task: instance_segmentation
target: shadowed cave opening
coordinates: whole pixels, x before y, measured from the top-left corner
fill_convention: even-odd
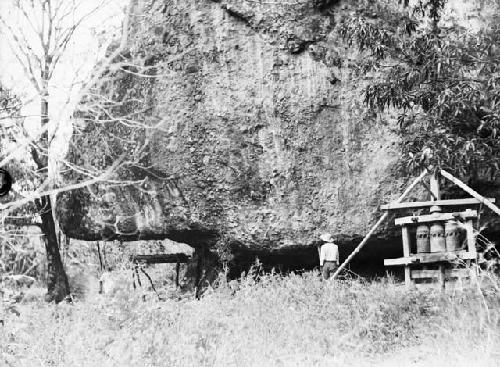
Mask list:
[[[125,240],[107,243],[117,247],[114,251],[125,251],[131,255],[130,259],[140,260],[150,264],[169,263],[174,263],[181,258],[181,262],[187,265],[186,277],[191,277],[193,281],[200,277],[201,268],[210,273],[222,271],[224,262],[217,252],[211,241],[207,241],[204,246],[200,245],[203,241],[203,237],[195,236],[196,246],[188,242],[178,241],[179,238],[194,240],[193,234],[175,236],[176,242],[172,239],[157,240],[129,241]],[[239,243],[232,243],[230,247],[230,260],[225,264],[229,267],[227,275],[229,279],[237,279],[248,272],[257,261],[260,265],[260,271],[269,272],[273,270],[278,273],[285,274],[292,272],[298,273],[319,268],[319,257],[317,245],[321,245],[320,241],[306,245],[300,245],[277,248],[250,246],[245,246]],[[383,262],[385,258],[393,258],[403,256],[400,237],[395,236],[388,239],[374,238],[368,242],[362,250],[353,259],[347,268],[353,277],[360,276],[367,279],[384,276],[388,271],[398,277],[403,275],[402,269],[384,267]],[[341,262],[345,260],[363,238],[355,238],[338,242]],[[163,244],[158,247],[157,243]]]
[[[316,245],[321,243],[314,243],[306,246],[293,246],[277,249],[251,248],[234,245],[232,251],[234,256],[229,265],[229,277],[233,279],[237,278],[250,269],[255,264],[257,259],[264,272],[274,270],[282,273],[308,271],[319,268],[319,257]],[[358,275],[365,278],[372,278],[384,276],[387,270],[399,278],[403,274],[402,269],[384,267],[384,259],[404,256],[403,255],[400,237],[392,237],[388,239],[375,238],[369,241],[361,251],[355,256],[347,267],[354,277]],[[343,262],[361,241],[361,237],[346,241],[338,242],[341,263]]]
[[[119,242],[128,247],[128,252],[133,253],[138,260],[144,260],[150,264],[179,262],[185,264],[185,277],[194,288],[206,280],[210,282],[216,279],[219,272],[223,271],[224,262],[217,252],[214,242],[214,233],[204,236],[197,231],[190,233],[184,233],[174,232],[174,238],[164,239],[159,241],[151,239],[139,241],[145,243],[146,252],[142,251],[134,241],[123,239]],[[273,271],[283,274],[287,274],[291,272],[299,273],[319,268],[319,261],[318,246],[322,242],[313,242],[309,244],[281,247],[250,246],[237,242],[232,242],[229,246],[230,260],[224,264],[228,266],[227,276],[231,280],[237,279],[246,274],[258,261],[259,271],[265,273]],[[384,259],[403,257],[402,241],[399,231],[387,231],[384,238],[378,237],[371,238],[349,264],[345,273],[354,278],[359,277],[367,279],[372,279],[390,274],[399,280],[404,280],[404,268],[400,266],[384,267]],[[339,247],[340,259],[341,263],[352,253],[362,240],[362,236],[335,240]],[[410,232],[411,236],[411,252],[416,254],[416,235],[414,227]],[[496,231],[487,230],[482,234],[494,241],[500,233]],[[160,246],[159,251],[152,251],[151,244],[157,242],[164,243],[164,247]]]
[[[319,257],[317,248],[318,242],[305,246],[293,246],[275,249],[263,248],[254,248],[235,245],[232,246],[233,259],[229,265],[229,278],[234,279],[240,277],[242,273],[246,273],[258,260],[261,270],[265,272],[275,271],[283,273],[307,271],[319,268]],[[400,280],[404,280],[404,266],[394,266],[388,267],[384,266],[384,259],[390,259],[403,257],[403,252],[401,235],[395,231],[385,238],[371,238],[346,267],[347,271],[354,277],[358,276],[368,279],[385,276],[389,274]],[[341,263],[351,254],[363,238],[359,237],[348,240],[338,241]],[[497,258],[500,247],[496,240],[500,233],[494,230],[486,230],[481,234],[495,243],[494,250],[488,255],[484,252],[487,259],[492,256]],[[412,228],[410,232],[411,238],[410,248],[412,253],[416,253],[416,228]],[[479,243],[476,248],[480,253],[485,250]]]

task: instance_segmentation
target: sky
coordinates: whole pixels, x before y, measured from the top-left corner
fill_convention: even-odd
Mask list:
[[[87,80],[97,61],[103,57],[105,49],[105,45],[109,40],[119,38],[121,30],[121,25],[128,0],[51,0],[54,7],[61,1],[69,14],[59,25],[63,30],[71,26],[85,15],[94,12],[80,24],[75,32],[56,69],[49,85],[49,106],[50,126],[49,131],[56,131],[56,137],[52,146],[51,154],[54,159],[62,158],[65,154],[73,131],[72,126],[71,116],[77,103],[77,98],[83,82]],[[40,98],[14,54],[10,45],[16,43],[8,29],[0,23],[0,82],[6,87],[10,89],[20,97],[24,103],[22,113],[26,116],[24,124],[28,134],[35,135],[40,127]],[[12,6],[15,0],[0,0],[0,15],[18,36],[23,35],[35,54],[40,54],[41,50],[39,46],[40,42],[31,26],[24,16]],[[28,11],[28,16],[35,28],[39,29],[41,25],[41,10],[28,6],[33,0],[20,0]],[[21,144],[19,144],[19,154],[25,154]],[[35,4],[45,0],[34,0]],[[12,147],[2,147],[4,151]]]

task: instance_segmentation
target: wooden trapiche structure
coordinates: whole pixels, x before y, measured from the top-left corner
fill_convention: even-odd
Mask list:
[[[380,206],[386,212],[372,228],[362,241],[334,273],[333,277],[337,276],[342,270],[367,242],[376,229],[389,215],[389,211],[402,210],[414,210],[413,215],[397,218],[395,224],[401,227],[402,237],[403,257],[394,259],[384,259],[384,266],[404,266],[405,272],[405,282],[408,286],[420,279],[438,279],[444,289],[446,279],[467,277],[470,272],[465,268],[461,269],[456,267],[457,263],[468,265],[477,258],[474,230],[474,222],[478,216],[478,212],[473,207],[483,204],[499,215],[500,210],[494,203],[495,199],[485,198],[449,173],[441,169],[431,174],[425,169],[395,202]],[[461,188],[472,196],[473,198],[442,200],[440,192],[440,181],[443,177]],[[417,184],[422,184],[431,196],[427,201],[411,202],[402,201]],[[429,185],[424,180],[425,176],[430,176]],[[466,209],[459,211],[452,211],[457,207]]]
[[[447,279],[456,278],[466,278],[469,274],[469,269],[457,265],[470,265],[471,260],[475,260],[477,256],[474,232],[474,222],[478,216],[478,212],[470,207],[477,206],[485,202],[493,203],[495,199],[487,199],[480,197],[461,199],[441,200],[440,189],[440,171],[430,176],[430,186],[422,180],[421,182],[430,194],[430,200],[419,202],[407,202],[393,203],[381,206],[382,210],[418,210],[419,214],[395,219],[395,224],[401,227],[402,237],[403,257],[394,259],[384,259],[384,266],[404,266],[405,282],[408,286],[421,279],[437,279],[443,289]],[[465,211],[451,211],[455,207],[468,207]],[[455,183],[457,179],[450,175]]]

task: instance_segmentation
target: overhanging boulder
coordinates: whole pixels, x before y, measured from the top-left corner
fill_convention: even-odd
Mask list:
[[[91,167],[104,153],[111,162],[129,149],[148,142],[140,167],[132,167],[120,177],[137,183],[119,186],[104,183],[76,192],[66,193],[59,198],[61,226],[68,236],[83,239],[120,239],[124,240],[169,238],[199,248],[205,245],[230,248],[233,253],[248,257],[290,253],[314,256],[313,242],[325,231],[336,234],[340,242],[350,246],[365,234],[380,215],[379,206],[397,198],[407,184],[407,179],[400,176],[399,139],[395,131],[396,122],[390,114],[376,115],[362,103],[363,88],[372,75],[358,75],[353,68],[358,54],[344,45],[335,33],[335,25],[351,11],[347,2],[326,1],[267,2],[188,0],[179,2],[140,1],[141,21],[136,24],[130,51],[131,58],[153,68],[157,75],[147,79],[129,72],[116,75],[113,90],[105,93],[130,94],[142,102],[134,117],[149,127],[140,133],[118,124],[111,125],[87,121],[75,138],[70,160]],[[388,221],[375,235],[381,245],[397,238]]]

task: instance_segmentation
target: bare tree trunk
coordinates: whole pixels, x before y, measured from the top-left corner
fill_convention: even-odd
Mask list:
[[[41,127],[43,132],[39,140],[33,141],[31,152],[32,157],[37,167],[37,175],[47,191],[53,190],[53,170],[49,170],[49,157],[51,153],[51,145],[55,132],[49,132],[49,83],[56,67],[68,44],[73,41],[74,33],[81,23],[85,19],[107,2],[102,2],[92,11],[75,19],[75,13],[82,11],[74,2],[69,9],[62,10],[61,5],[67,1],[39,0],[41,1],[13,1],[11,5],[18,10],[17,15],[24,19],[23,23],[16,22],[17,16],[7,22],[1,13],[0,20],[2,31],[6,29],[13,41],[11,48],[23,69],[26,78],[33,86],[41,100]],[[55,192],[52,192],[52,201],[50,196],[46,195],[35,201],[42,220],[42,231],[45,237],[47,261],[47,281],[48,287],[47,300],[59,302],[69,295],[69,283],[62,262],[60,253],[57,233],[58,227],[52,204],[55,200]],[[83,83],[77,99],[81,99],[93,88],[97,86],[99,81],[117,57],[126,49],[131,19],[137,0],[129,0],[126,17],[123,23],[123,32],[119,47],[103,61],[90,80]],[[23,29],[26,24],[30,25],[37,37],[27,36]]]
[[[39,200],[37,200],[37,206],[40,211],[42,222],[41,228],[45,236],[45,244],[47,259],[47,283],[48,291],[45,297],[46,302],[50,302],[54,301],[58,303],[65,299],[70,293],[69,282],[62,263],[57,238],[57,234],[55,228],[55,224],[51,208],[51,201],[49,196],[44,196]]]
[[[50,196],[46,195],[35,201],[42,220],[41,228],[45,238],[45,244],[47,260],[47,285],[48,291],[45,297],[46,302],[50,302],[55,301],[57,304],[70,295],[70,291],[68,279],[61,259],[56,228]],[[32,153],[33,158],[37,165],[39,173],[47,180],[49,175],[48,168],[48,157],[39,155],[37,151],[33,148]],[[49,121],[48,114],[48,102],[45,94],[41,101],[41,118],[42,126],[47,126]],[[48,129],[46,129],[41,138],[41,145],[45,145],[47,149],[47,156],[49,153],[49,146]],[[44,80],[45,74],[42,73],[42,80]]]

